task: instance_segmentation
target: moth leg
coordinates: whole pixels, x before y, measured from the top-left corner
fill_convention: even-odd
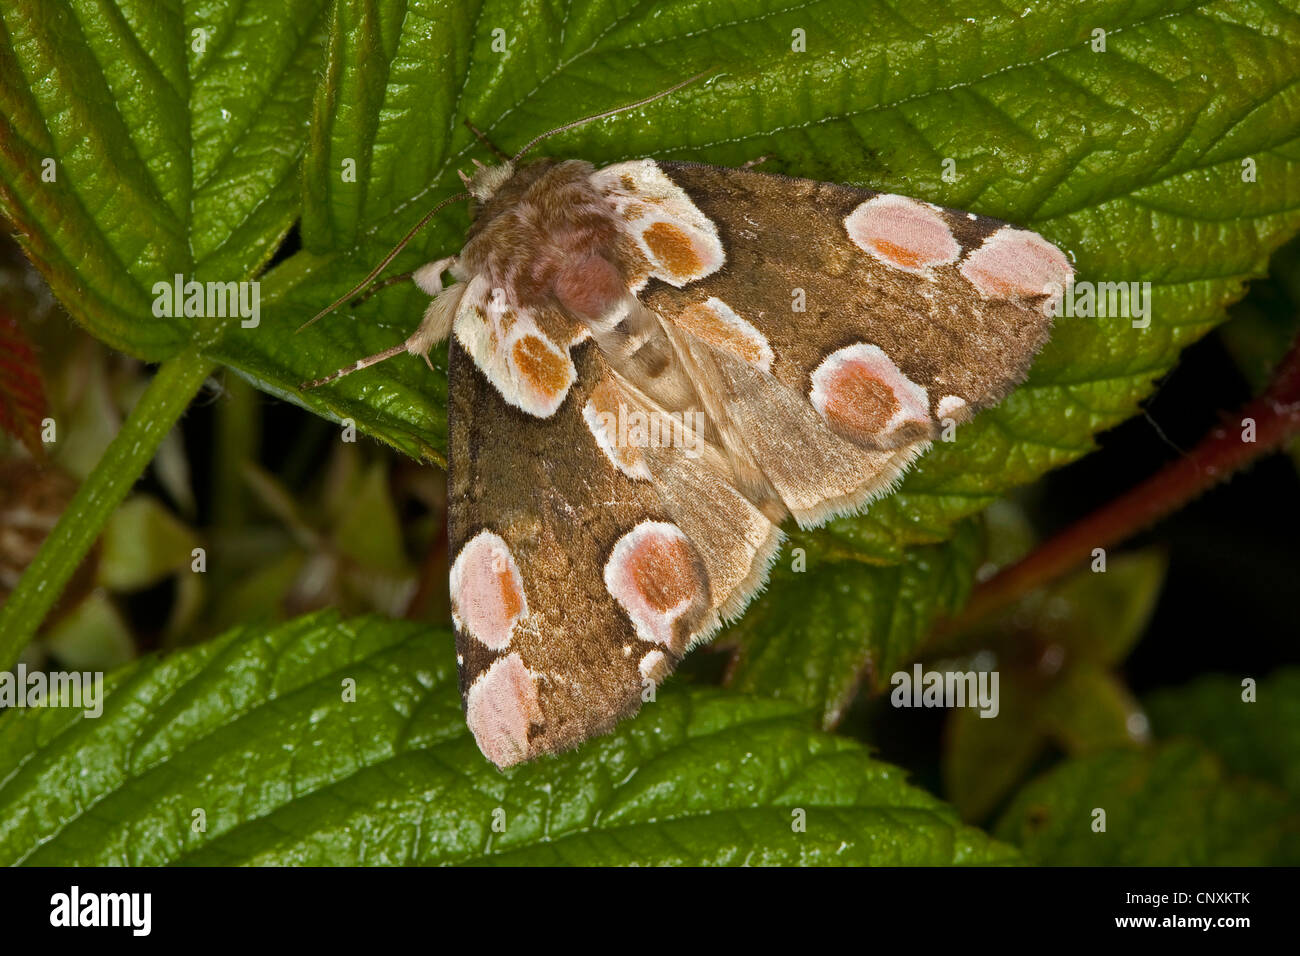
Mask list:
[[[767,155],[763,155],[745,162],[740,168],[743,169],[751,169],[766,162],[771,157]]]
[[[379,292],[394,285],[411,280],[423,291],[432,296],[438,295],[443,289],[441,275],[455,263],[457,257],[451,256],[427,264],[414,270],[390,276],[373,284],[350,302],[350,307],[355,308]]]
[[[437,297],[443,290],[442,274],[452,268],[457,260],[457,256],[448,256],[420,267],[407,274],[423,292],[431,296]]]
[[[394,285],[408,280],[413,277],[413,272],[407,272],[388,277],[375,283],[349,302],[349,307],[355,308],[366,301],[380,291]]]
[[[466,286],[462,283],[456,283],[442,290],[440,273],[444,268],[437,270],[429,286],[420,285],[428,291],[436,284],[438,290],[433,300],[426,309],[420,325],[403,345],[409,354],[421,356],[432,371],[433,366],[428,354],[432,347],[448,337],[457,311]],[[430,270],[449,260],[441,260],[416,271],[416,283],[421,284],[420,273]]]
[[[354,364],[340,369],[333,373],[318,379],[303,383],[298,387],[303,391],[322,386],[354,372],[371,366],[406,351],[406,345],[403,343],[359,360]]]

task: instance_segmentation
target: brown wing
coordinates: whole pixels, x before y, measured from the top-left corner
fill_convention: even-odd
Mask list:
[[[815,527],[838,515],[855,513],[892,488],[910,462],[928,447],[928,440],[914,441],[897,448],[879,449],[861,446],[841,436],[815,411],[814,406],[765,370],[746,361],[729,349],[718,347],[665,323],[679,354],[689,366],[700,395],[714,420],[727,423],[720,431],[724,442],[742,447],[744,455],[760,469],[768,485],[801,527]]]
[[[638,294],[659,315],[702,337],[727,336],[738,320],[757,330],[773,377],[811,402],[837,433],[867,448],[897,448],[933,436],[944,417],[962,421],[977,409],[997,402],[1020,381],[1050,332],[1049,307],[1074,273],[1063,253],[1039,236],[998,221],[898,196],[756,172],[692,164],[662,163],[658,166],[715,227],[726,259],[720,269],[680,287],[652,278]]]
[[[469,724],[486,756],[500,767],[571,746],[608,728],[639,708],[644,692],[669,673],[691,644],[712,634],[721,616],[735,614],[764,579],[781,534],[703,460],[691,460],[679,449],[626,449],[602,443],[597,413],[638,401],[611,371],[590,339],[571,347],[576,378],[557,411],[543,418],[508,403],[453,336],[449,356],[450,415],[449,527],[452,595],[462,690]]]

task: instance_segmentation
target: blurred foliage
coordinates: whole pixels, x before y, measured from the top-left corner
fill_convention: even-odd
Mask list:
[[[963,648],[961,655],[930,660],[926,666],[936,671],[998,671],[1001,711],[995,719],[983,718],[975,708],[955,708],[948,719],[943,758],[946,793],[967,820],[983,820],[1042,757],[1049,745],[1068,755],[1088,754],[1114,747],[1133,747],[1148,741],[1147,720],[1116,670],[1142,635],[1159,594],[1166,563],[1160,554],[1146,551],[1093,559],[1095,565],[1025,597],[1005,613],[945,639],[946,646]]]
[[[25,659],[80,669],[111,669],[147,649],[202,641],[241,622],[282,619],[324,606],[445,620],[445,556],[434,547],[445,508],[445,480],[436,470],[415,467],[366,444],[329,439],[326,433],[303,428],[299,457],[325,452],[325,464],[290,487],[259,464],[261,407],[249,385],[236,378],[213,383],[201,404],[208,417],[203,434],[213,445],[198,451],[204,460],[218,463],[203,522],[199,519],[184,422],[165,440],[145,482],[112,516],[97,546]],[[70,327],[33,268],[8,240],[0,244],[0,305],[22,315],[21,327],[34,352],[33,376],[43,390],[57,438],[33,455],[25,436],[0,433],[0,598],[10,590],[77,486],[98,459],[147,381],[147,365],[120,355]],[[131,595],[144,594],[149,609],[131,608]]]
[[[1294,797],[1300,797],[1300,668],[1282,668],[1263,680],[1211,673],[1184,687],[1162,689],[1151,693],[1142,701],[1151,719],[1153,732],[1161,738],[1188,737],[1197,740],[1218,757],[1229,772],[1259,779],[1279,787]]]

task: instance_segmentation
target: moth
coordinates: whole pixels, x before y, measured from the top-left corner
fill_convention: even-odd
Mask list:
[[[1034,231],[902,196],[742,169],[643,159],[598,168],[579,159],[520,161],[539,140],[576,124],[539,136],[512,158],[462,175],[467,192],[440,203],[418,226],[451,201],[472,200],[472,225],[462,250],[409,275],[433,299],[408,340],[303,387],[317,386],[404,352],[426,359],[432,346],[448,337],[450,586],[460,683],[467,723],[484,755],[501,768],[577,745],[631,714],[687,653],[745,610],[780,551],[786,518],[807,529],[858,511],[889,490],[943,428],[999,401],[1020,381],[1050,332],[1051,316],[1074,272],[1065,254]],[[396,256],[406,239],[365,280],[321,315],[362,290]],[[637,108],[679,87],[620,109]]]

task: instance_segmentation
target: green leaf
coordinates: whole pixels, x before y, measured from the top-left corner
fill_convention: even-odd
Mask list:
[[[1232,319],[1218,330],[1222,339],[1254,393],[1262,392],[1269,382],[1277,365],[1287,352],[1300,330],[1300,241],[1293,240],[1279,250],[1272,263],[1269,281],[1255,284],[1250,296],[1232,309]]]
[[[802,712],[789,704],[709,690],[666,691],[635,721],[575,752],[500,773],[481,756],[464,725],[448,635],[418,624],[372,618],[347,621],[325,612],[267,630],[245,626],[196,649],[141,661],[110,676],[101,716],[91,720],[68,708],[9,711],[0,718],[0,864],[416,864],[447,863],[932,864],[1014,862],[1016,853],[959,822],[951,809],[905,781],[902,771],[874,761],[860,745],[810,729]],[[355,680],[355,703],[344,700],[348,679]],[[195,827],[197,809],[205,814],[206,829]],[[793,827],[805,810],[806,832]]]
[[[342,509],[334,535],[335,543],[342,555],[365,568],[393,575],[410,574],[410,567],[404,551],[399,516],[388,485],[388,470],[384,462],[377,462],[369,467],[354,483],[346,507]]]
[[[321,56],[321,26],[325,0],[297,0],[268,6],[224,0],[189,5],[122,0],[115,6],[84,0],[17,0],[6,4],[0,34],[0,208],[15,224],[21,241],[69,312],[99,338],[134,355],[156,361],[176,354],[196,331],[190,318],[154,315],[152,288],[178,275],[220,281],[249,279],[270,257],[298,213],[299,163],[305,145],[308,109]]]
[[[1000,679],[998,715],[993,718],[983,718],[976,708],[957,708],[947,717],[943,736],[942,767],[945,797],[952,802],[964,819],[973,822],[983,822],[1028,774],[1048,744],[1048,731],[1043,725],[1043,695],[1021,683]]]
[[[1123,661],[1142,635],[1154,610],[1164,584],[1167,558],[1155,548],[1110,555],[1104,571],[1092,571],[1093,565],[1022,597],[1013,608],[944,640],[945,647],[969,649],[991,648],[1005,655],[1022,651],[1030,638],[1041,648],[1056,648],[1057,670],[1066,663],[1111,666]]]
[[[910,659],[938,616],[954,612],[964,603],[979,555],[979,533],[968,522],[949,545],[912,548],[901,564],[882,566],[868,564],[861,554],[832,544],[832,536],[814,533],[795,536],[792,549],[802,549],[807,560],[806,570],[794,570],[797,550],[788,549],[774,570],[768,592],[726,634],[726,640],[739,644],[727,681],[733,689],[762,693],[794,701],[817,711],[825,728],[837,725],[864,679],[874,690],[888,685],[890,675]]]
[[[1184,687],[1163,689],[1147,696],[1143,701],[1154,733],[1161,737],[1190,736],[1213,751],[1232,772],[1254,776],[1277,785],[1300,797],[1300,669],[1288,668],[1274,673],[1254,687],[1254,700],[1244,700],[1243,678],[1210,674]]]
[[[998,697],[999,710],[995,717],[987,718],[976,708],[954,708],[945,726],[943,757],[945,795],[969,822],[983,822],[1016,787],[1053,742],[1068,755],[1085,755],[1113,749],[1135,747],[1147,741],[1144,716],[1129,690],[1118,678],[1096,667],[1071,667],[1051,681],[1009,668],[1002,670]]]
[[[1123,682],[1113,675],[1093,667],[1072,667],[1050,691],[1043,703],[1042,721],[1048,732],[1058,740],[1067,753],[1077,754],[1138,745],[1148,740],[1147,723],[1136,700]]]
[[[1192,744],[1180,743],[1145,751],[1119,750],[1068,761],[1024,788],[995,830],[999,838],[1019,844],[1031,858],[1040,863],[1071,865],[1295,865],[1300,862],[1300,804],[1277,789],[1257,781],[1229,778],[1218,760]],[[1105,832],[1094,830],[1098,809],[1105,812]]]

